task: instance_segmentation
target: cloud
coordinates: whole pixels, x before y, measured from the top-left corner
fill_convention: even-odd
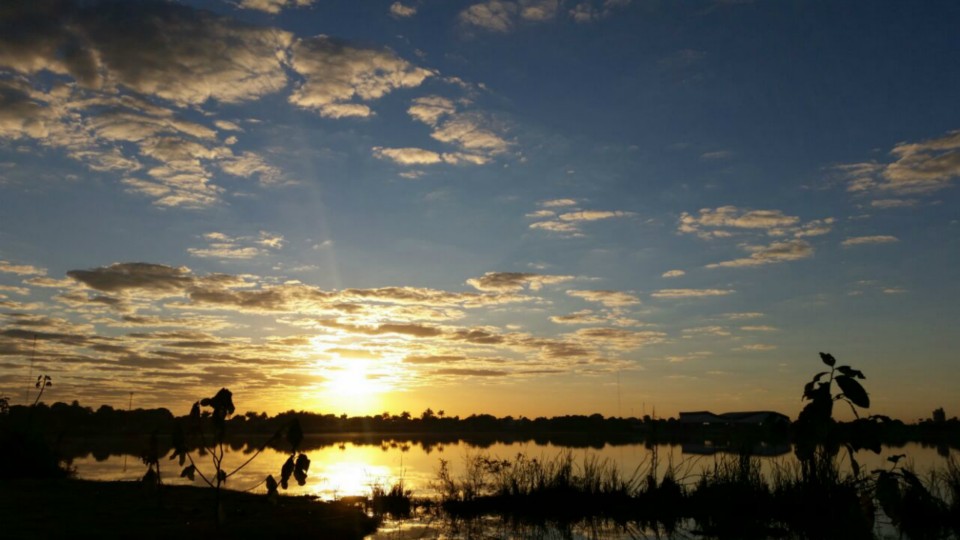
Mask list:
[[[304,7],[312,5],[317,0],[239,0],[237,6],[243,9],[257,10],[272,14],[277,14],[285,8],[298,7]]]
[[[742,346],[734,350],[741,351],[761,352],[774,350],[778,348],[776,345],[768,344],[750,344]]]
[[[581,226],[584,223],[611,219],[631,217],[636,214],[632,212],[619,211],[571,209],[558,215],[548,208],[564,208],[577,205],[577,201],[573,199],[553,199],[538,203],[543,209],[526,214],[526,217],[537,219],[545,219],[545,221],[535,221],[528,226],[532,229],[537,229],[557,233],[569,238],[584,237]]]
[[[915,207],[918,203],[917,199],[877,199],[870,202],[870,207],[881,209]]]
[[[407,110],[408,114],[415,119],[430,126],[436,126],[442,117],[455,113],[457,109],[453,101],[442,96],[428,96],[420,97],[413,100],[413,104]]]
[[[568,290],[567,295],[585,300],[591,302],[596,302],[608,307],[614,308],[640,304],[639,298],[632,294],[619,291],[605,290]]]
[[[955,179],[960,178],[960,130],[949,132],[943,136],[919,142],[902,142],[895,145],[889,153],[892,160],[886,163],[873,162],[845,164],[835,167],[839,172],[845,176],[848,182],[848,191],[866,193],[920,194],[933,192],[948,187]]]
[[[371,101],[380,98],[396,89],[417,87],[433,73],[407,62],[388,49],[371,49],[354,47],[343,41],[326,36],[319,36],[308,39],[296,41],[292,47],[290,65],[303,78],[289,98],[290,102],[303,108],[317,111],[320,115],[335,118],[346,116],[370,116],[373,112],[364,104],[356,103],[351,100]]]
[[[548,208],[556,208],[561,207],[574,206],[578,204],[575,199],[567,198],[562,198],[558,199],[554,199],[542,201],[538,204],[543,207]]]
[[[275,29],[253,27],[185,6],[164,2],[30,2],[22,4],[4,17],[9,28],[31,28],[29,32],[3,31],[0,35],[0,65],[28,75],[44,71],[70,76],[85,88],[99,89],[120,85],[142,94],[153,95],[182,105],[200,104],[210,99],[231,103],[248,100],[278,91],[286,85],[287,79],[278,53],[287,47],[291,35]]]
[[[637,349],[648,345],[662,343],[666,337],[665,333],[653,331],[632,331],[619,328],[586,328],[577,330],[570,336],[589,345],[621,351],[628,351]]]
[[[440,163],[444,161],[442,155],[436,152],[431,151],[419,148],[393,148],[373,147],[373,155],[379,159],[388,159],[402,165],[430,165]]]
[[[0,273],[9,273],[27,276],[42,276],[46,274],[46,269],[41,268],[30,265],[22,265],[14,264],[4,260],[0,260]]]
[[[225,234],[217,232],[206,233],[202,236],[209,244],[203,248],[187,248],[188,253],[196,257],[222,259],[247,260],[266,255],[272,250],[277,250],[283,247],[284,239],[282,235],[261,231],[258,236],[231,237]]]
[[[684,276],[686,272],[682,270],[674,269],[676,270],[670,270],[663,273],[660,277],[667,278],[672,278]]]
[[[514,19],[519,9],[515,2],[496,0],[489,0],[485,2],[472,5],[460,12],[458,17],[461,23],[494,32],[506,32],[514,26]]]
[[[679,229],[680,233],[696,234],[702,238],[730,237],[731,232],[721,229],[760,229],[773,230],[796,226],[800,221],[798,217],[786,215],[781,210],[750,210],[740,209],[734,206],[723,206],[715,209],[703,208],[696,216],[685,212],[681,214]]]
[[[707,268],[751,267],[804,259],[813,256],[814,252],[812,245],[806,241],[797,239],[781,242],[774,242],[765,246],[743,246],[746,250],[751,252],[749,257],[705,265]]]
[[[558,216],[561,221],[574,222],[595,221],[623,217],[627,217],[635,215],[633,212],[615,211],[585,210],[583,211],[564,213]]]
[[[723,289],[662,289],[651,293],[651,297],[661,299],[701,298],[708,297],[724,296],[735,293],[735,290]]]
[[[417,12],[417,8],[414,6],[409,6],[405,5],[398,1],[391,4],[390,9],[390,14],[396,17],[405,18],[414,16]]]
[[[878,235],[874,236],[870,236],[850,237],[841,242],[842,246],[847,247],[860,245],[877,244],[894,243],[899,241],[898,237],[887,235]]]
[[[629,6],[633,0],[593,0],[591,1],[582,1],[576,4],[568,13],[572,20],[582,24],[595,22],[611,16],[617,10]]]
[[[530,273],[508,272],[487,272],[481,278],[469,278],[466,283],[480,291],[518,291],[527,288],[534,291],[540,290],[545,285],[552,285],[572,280],[574,276],[548,275]]]
[[[238,155],[229,155],[218,161],[217,164],[223,171],[234,176],[248,178],[253,176],[257,176],[261,184],[267,186],[283,183],[283,176],[280,169],[265,162],[263,158],[254,152],[246,151]]]

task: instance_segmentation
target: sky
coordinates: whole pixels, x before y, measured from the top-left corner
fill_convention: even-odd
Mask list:
[[[796,417],[803,386],[821,367],[820,350],[864,372],[874,412],[913,421],[942,406],[950,417],[959,413],[960,227],[957,186],[960,175],[960,4],[949,2],[794,2],[731,0],[269,0],[149,1],[9,0],[0,5],[0,393],[15,403],[33,402],[37,375],[52,376],[43,400],[171,409],[184,414],[193,402],[228,387],[240,411],[308,410],[350,415],[444,410],[445,414],[674,416],[680,411],[775,410]]]

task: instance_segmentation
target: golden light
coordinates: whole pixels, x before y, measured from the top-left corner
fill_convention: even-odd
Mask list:
[[[370,494],[372,486],[379,485],[388,488],[396,480],[387,467],[368,463],[361,461],[334,461],[326,464],[319,472],[320,479],[318,493],[322,496],[329,498]]]
[[[342,358],[338,356],[335,360],[318,365],[318,372],[326,379],[320,399],[322,407],[333,412],[354,415],[376,414],[383,409],[383,394],[391,389],[390,385],[377,360],[356,358]]]

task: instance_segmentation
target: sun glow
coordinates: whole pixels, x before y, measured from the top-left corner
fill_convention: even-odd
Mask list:
[[[383,394],[391,389],[383,374],[376,371],[372,360],[351,358],[339,358],[334,362],[328,363],[321,367],[321,373],[326,379],[323,389],[324,408],[333,408],[336,412],[354,415],[372,414],[380,411],[383,404]]]

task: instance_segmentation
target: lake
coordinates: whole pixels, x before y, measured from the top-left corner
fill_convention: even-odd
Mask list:
[[[446,460],[453,476],[460,476],[468,457],[482,454],[497,459],[511,460],[521,453],[529,458],[551,459],[565,452],[571,453],[578,465],[587,456],[609,460],[625,475],[648,472],[656,452],[658,479],[671,465],[680,481],[695,482],[701,470],[712,467],[723,453],[709,454],[709,446],[688,446],[661,444],[649,447],[643,444],[607,444],[599,448],[574,448],[530,442],[496,443],[479,447],[465,441],[447,444],[423,443],[401,440],[372,444],[332,441],[327,438],[313,440],[308,436],[306,453],[311,461],[307,483],[301,487],[292,482],[288,494],[310,494],[326,500],[348,496],[369,495],[372,485],[388,487],[399,480],[418,497],[431,497],[434,493],[431,487],[442,460]],[[855,455],[863,471],[890,467],[886,457],[896,454],[907,454],[901,464],[912,466],[919,473],[944,467],[945,459],[936,448],[908,442],[902,447],[885,447],[879,455],[866,450]],[[73,459],[79,478],[101,480],[136,480],[147,470],[138,457],[117,454],[99,460],[90,455]],[[265,492],[262,481],[269,473],[278,478],[281,467],[289,455],[269,448],[229,480],[227,488]],[[771,447],[765,449],[769,455],[759,457],[763,473],[770,474],[778,468],[795,467],[796,461],[789,447]],[[194,481],[179,477],[180,470],[177,461],[164,459],[161,463],[163,478],[165,483],[204,485],[199,477]],[[228,450],[223,464],[229,472],[252,456],[250,449]],[[212,468],[209,457],[194,454],[198,468],[208,476]],[[849,467],[845,449],[839,455],[843,466]],[[960,457],[958,450],[950,450],[954,457]]]

